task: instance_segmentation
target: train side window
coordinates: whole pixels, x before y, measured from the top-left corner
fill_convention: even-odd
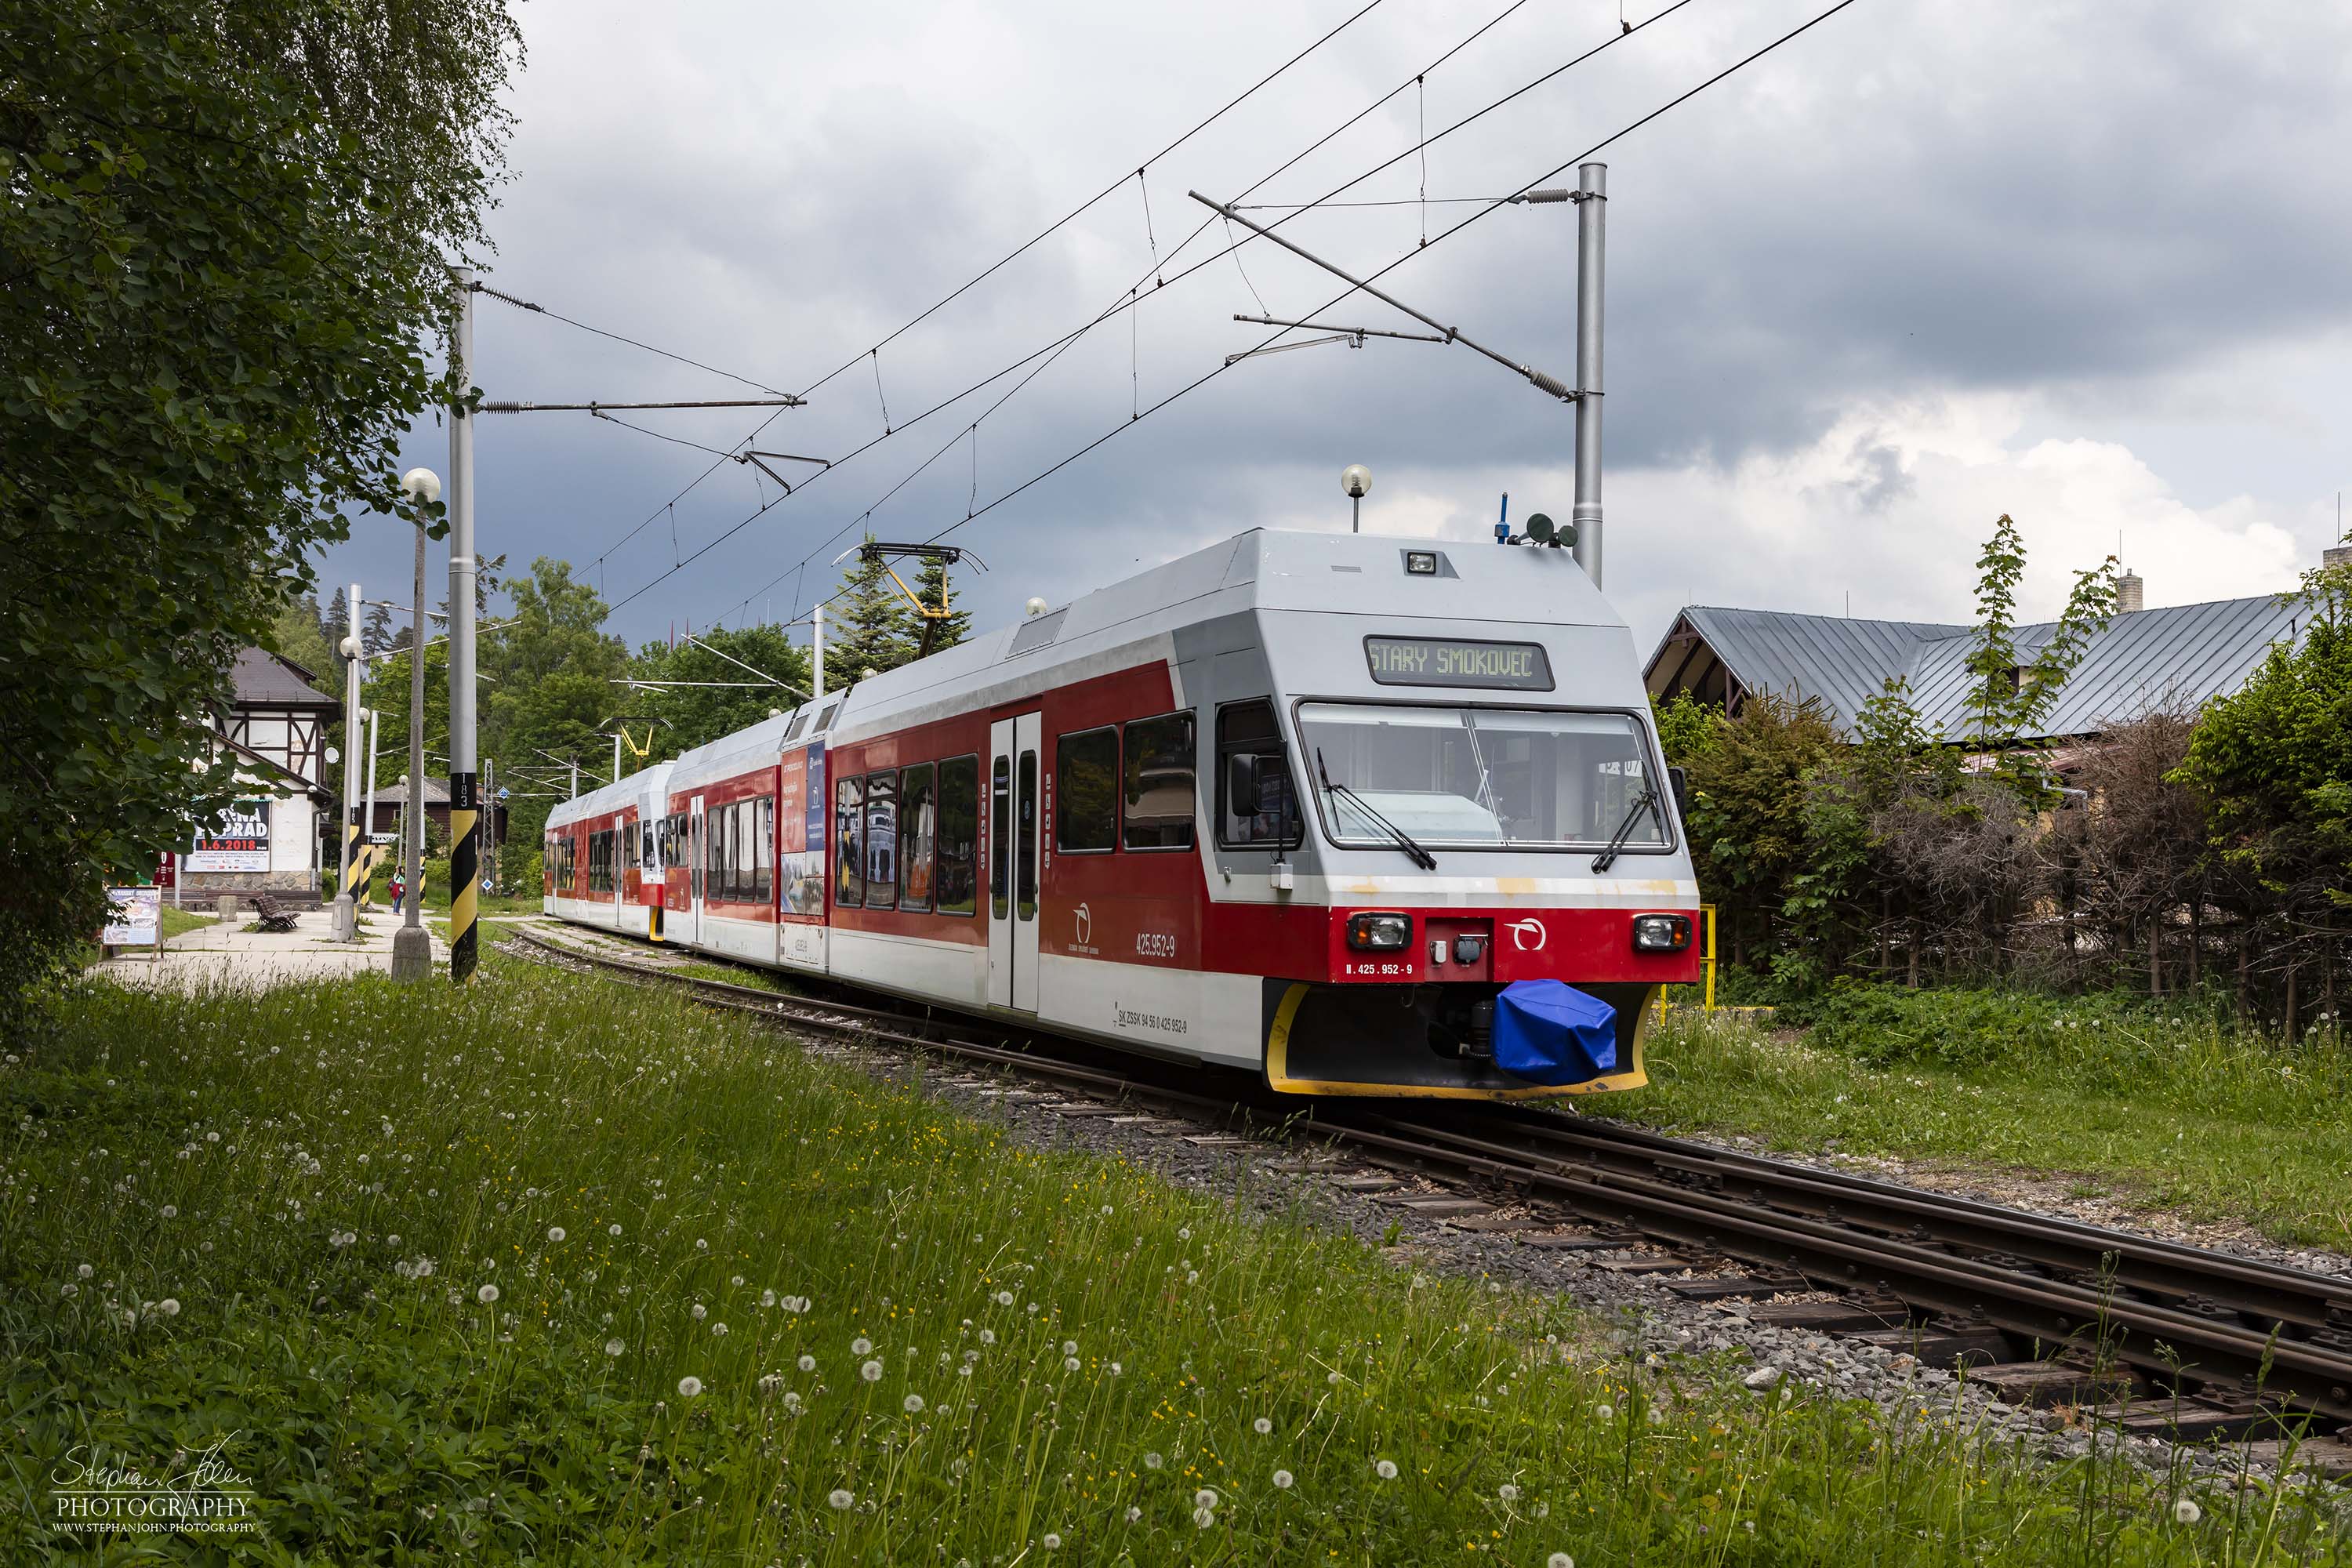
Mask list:
[[[1003,921],[1009,913],[1009,851],[1012,808],[1010,759],[1001,756],[993,760],[992,802],[989,822],[990,851],[991,918]]]
[[[968,916],[975,913],[979,808],[979,760],[976,755],[945,760],[938,764],[935,895],[938,913]]]
[[[738,901],[752,901],[758,897],[759,865],[760,856],[757,830],[759,802],[748,799],[736,804],[733,848],[734,880],[733,894]]]
[[[1056,799],[1055,847],[1063,853],[1109,852],[1118,840],[1118,733],[1115,726],[1059,736],[1056,748]]]
[[[898,776],[895,772],[881,772],[867,775],[866,782],[864,868],[866,908],[888,910],[897,900],[898,847]]]
[[[1301,843],[1303,828],[1283,742],[1271,701],[1258,700],[1225,705],[1217,713],[1218,769],[1216,781],[1220,844],[1233,847],[1289,847]]]
[[[926,763],[903,769],[899,782],[899,906],[902,910],[927,911],[932,907],[935,878],[934,856],[937,833],[937,766]]]
[[[859,907],[864,903],[865,881],[863,868],[864,822],[863,803],[864,780],[853,777],[837,780],[835,786],[835,906]]]
[[[1196,749],[1194,715],[1188,711],[1129,722],[1125,726],[1122,819],[1122,844],[1129,850],[1192,849],[1195,841]]]

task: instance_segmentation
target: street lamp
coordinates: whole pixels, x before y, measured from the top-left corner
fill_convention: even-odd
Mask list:
[[[1343,492],[1351,499],[1351,532],[1360,532],[1360,503],[1362,498],[1369,493],[1371,484],[1371,474],[1368,468],[1360,464],[1351,464],[1343,469],[1341,477]]]
[[[421,510],[415,524],[409,742],[410,757],[404,793],[408,806],[402,850],[408,892],[402,926],[394,935],[391,973],[395,980],[425,979],[431,973],[430,939],[420,920],[424,814],[420,798],[424,771],[424,704],[425,649],[426,532]],[[400,488],[422,509],[438,502],[442,482],[433,471],[419,466],[403,476]]]

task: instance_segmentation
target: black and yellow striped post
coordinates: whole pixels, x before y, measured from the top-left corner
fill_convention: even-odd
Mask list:
[[[361,889],[367,884],[366,847],[362,841],[361,807],[355,805],[348,810],[346,826],[345,884],[341,890],[352,898],[356,908]]]
[[[369,840],[364,838],[354,846],[352,858],[354,873],[353,890],[355,906],[362,910],[372,908],[373,881],[379,847]]]
[[[467,773],[451,774],[449,829],[451,836],[450,867],[451,889],[449,957],[451,978],[456,984],[467,982],[478,963],[478,934],[476,927],[479,888],[479,795],[478,775]]]

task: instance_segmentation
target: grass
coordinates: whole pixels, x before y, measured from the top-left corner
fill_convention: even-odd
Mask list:
[[[1639,1329],[1485,1281],[1423,1278],[1351,1239],[1171,1185],[1122,1162],[1015,1146],[1002,1132],[683,1001],[491,957],[467,992],[374,981],[189,997],[79,984],[48,1032],[0,1064],[0,1317],[12,1436],[0,1561],[83,1551],[43,1533],[51,1477],[67,1456],[154,1471],[219,1439],[268,1535],[190,1538],[177,1547],[256,1562],[842,1563],[2276,1563],[2352,1559],[2343,1525],[2298,1489],[2200,1491],[2201,1520],[2179,1521],[2184,1483],[2094,1460],[2031,1466],[1979,1440],[1935,1403],[1890,1419],[1822,1396],[1748,1394],[1737,1365],[1647,1354]]]
[[[217,923],[215,916],[175,908],[167,902],[161,907],[161,933],[166,942],[182,934]]]
[[[665,972],[695,978],[722,983],[788,995],[802,994],[802,988],[782,973],[750,965],[739,965],[697,960],[667,966]]]
[[[2078,1187],[2137,1205],[2246,1223],[2277,1242],[2352,1250],[2352,1053],[2315,1035],[2294,1048],[2236,1034],[2210,1019],[2080,1004],[2049,1003],[2030,1029],[2003,1011],[2016,1035],[1990,1049],[1965,1016],[1916,1023],[1870,1016],[1833,1016],[1803,1037],[1732,1018],[1667,1013],[1644,1054],[1654,1086],[1596,1109],[1664,1130],[1747,1133],[1777,1149],[1951,1162],[2073,1178]]]

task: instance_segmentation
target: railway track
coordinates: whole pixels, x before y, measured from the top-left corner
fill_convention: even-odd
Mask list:
[[[1276,1098],[1249,1076],[1120,1057],[1049,1034],[1027,1037],[963,1015],[790,995],[667,972],[656,965],[517,929],[520,942],[644,983],[684,986],[704,1003],[833,1038],[894,1045],[981,1068],[1013,1071],[1084,1100],[1057,1108],[1071,1115],[1140,1103],[1191,1121],[1322,1142],[1372,1169],[1341,1179],[1353,1190],[1461,1227],[1507,1236],[1528,1246],[1600,1252],[1604,1269],[1657,1275],[1663,1288],[1769,1324],[1858,1340],[1961,1368],[2013,1405],[2101,1408],[2127,1432],[2175,1439],[2299,1436],[2322,1468],[2352,1476],[2352,1445],[2334,1434],[2352,1421],[2352,1280],[1672,1138],[1586,1116],[1514,1106],[1403,1105]],[[1450,1191],[1414,1190],[1412,1177]]]

